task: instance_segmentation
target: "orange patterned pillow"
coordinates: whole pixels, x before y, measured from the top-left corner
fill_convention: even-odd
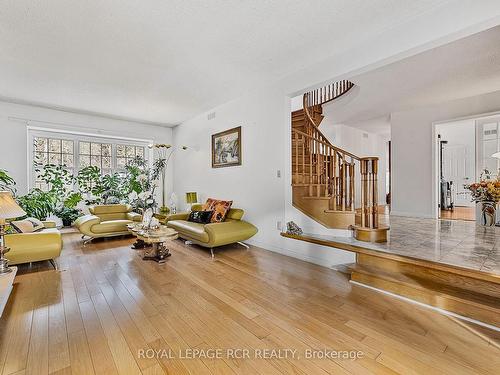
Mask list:
[[[208,198],[202,209],[205,211],[213,211],[211,219],[211,223],[222,222],[224,221],[226,216],[232,205],[233,201],[227,201],[219,200]]]

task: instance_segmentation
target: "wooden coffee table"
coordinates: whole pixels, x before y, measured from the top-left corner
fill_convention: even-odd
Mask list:
[[[131,231],[137,239],[152,246],[146,247],[142,249],[142,260],[152,260],[157,262],[160,264],[165,263],[166,259],[171,255],[171,253],[167,246],[167,241],[172,241],[178,238],[178,232],[171,228],[167,228],[166,226],[162,226],[158,229]]]

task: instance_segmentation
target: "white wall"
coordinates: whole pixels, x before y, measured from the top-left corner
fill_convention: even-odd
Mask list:
[[[281,237],[277,222],[284,224],[291,219],[305,229],[314,233],[326,232],[325,228],[305,216],[291,206],[290,163],[290,100],[276,87],[258,93],[249,95],[214,109],[216,118],[208,121],[205,113],[174,128],[174,140],[176,145],[186,144],[199,151],[183,154],[179,153],[175,155],[174,186],[181,208],[185,207],[185,193],[189,191],[197,191],[200,202],[204,202],[207,197],[234,200],[233,206],[245,209],[245,219],[257,226],[260,232],[248,242],[264,248],[328,266],[335,264],[353,262],[352,254],[329,248],[311,245]],[[211,134],[237,126],[242,126],[242,166],[211,169]],[[345,231],[330,231],[328,233],[345,235]],[[281,178],[277,177],[277,170],[281,171]]]
[[[33,120],[29,123],[34,126],[62,130],[100,134],[104,136],[117,136],[140,139],[151,139],[156,142],[165,143],[172,143],[172,129],[168,128],[100,117],[80,114],[32,106],[0,102],[0,169],[7,169],[17,183],[18,191],[21,195],[26,193],[28,184],[28,158],[27,123],[22,121],[15,121],[8,118],[19,118]],[[167,187],[171,192],[173,184],[172,178],[172,169],[169,165]]]
[[[427,107],[407,111],[392,113],[391,118],[392,160],[392,214],[407,216],[426,217],[436,217],[437,209],[434,175],[435,171],[434,155],[435,151],[433,136],[434,134],[433,123],[499,111],[500,107],[500,91],[469,98],[456,100]]]

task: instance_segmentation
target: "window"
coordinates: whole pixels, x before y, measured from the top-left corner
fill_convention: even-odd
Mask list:
[[[61,165],[67,168],[70,173],[73,173],[74,163],[74,141],[72,140],[46,137],[33,137],[33,150],[34,148],[32,169],[35,177],[34,187],[43,190],[48,190],[49,186],[43,181],[39,179],[36,169],[40,168],[47,164]]]
[[[79,141],[79,165],[80,169],[89,166],[98,166],[102,173],[107,174],[111,172],[112,166],[112,144],[108,143],[87,142]]]
[[[49,163],[65,166],[71,174],[76,174],[81,169],[88,166],[97,166],[103,174],[111,174],[117,171],[123,171],[126,165],[137,156],[142,157],[151,161],[152,151],[147,149],[147,145],[153,142],[152,140],[135,140],[78,134],[74,134],[64,131],[55,131],[36,128],[28,128],[28,135],[30,142],[30,153],[33,159],[29,161],[30,171],[29,188],[38,188],[47,191],[50,187],[38,178],[37,170]]]
[[[128,163],[136,157],[140,157],[144,158],[144,146],[126,145],[120,144],[116,146],[116,169],[123,170]]]

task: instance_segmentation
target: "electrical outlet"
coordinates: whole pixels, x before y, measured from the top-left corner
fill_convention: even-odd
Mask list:
[[[281,221],[277,221],[276,225],[277,229],[277,230],[281,231],[282,229],[282,223]]]
[[[281,178],[281,170],[277,170],[277,178]]]

